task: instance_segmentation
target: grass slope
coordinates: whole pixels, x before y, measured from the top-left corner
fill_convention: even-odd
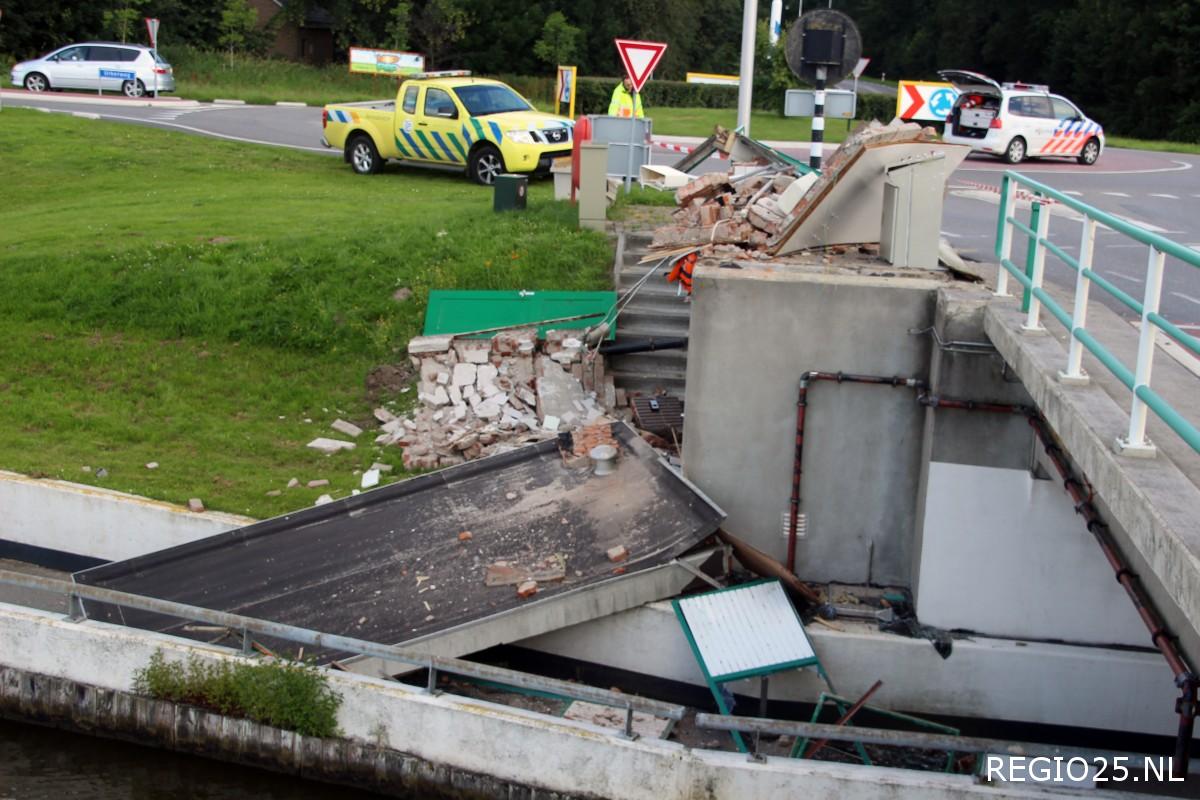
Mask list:
[[[275,499],[264,494],[295,478],[328,478],[337,497],[358,485],[353,472],[380,460],[399,466],[399,450],[377,451],[365,433],[355,451],[327,457],[303,447],[338,417],[365,422],[371,413],[364,379],[375,365],[405,362],[404,343],[419,330],[430,289],[603,289],[612,255],[602,235],[574,230],[571,207],[552,201],[549,183],[532,186],[529,211],[509,216],[492,213],[490,193],[457,175],[390,168],[383,175],[362,179],[336,158],[216,141],[128,126],[6,108],[0,122],[0,388],[0,469],[87,482],[176,502],[200,496],[210,508],[263,517],[309,504],[322,490],[290,490]],[[403,287],[412,295],[401,302],[393,296]]]

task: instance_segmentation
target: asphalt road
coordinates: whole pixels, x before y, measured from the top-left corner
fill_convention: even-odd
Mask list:
[[[1200,156],[1109,149],[1092,168],[1069,161],[1031,161],[1019,166],[1019,171],[1102,210],[1117,215],[1200,251]],[[40,96],[6,90],[3,103],[139,124],[238,141],[286,147],[333,156],[340,155],[321,146],[320,109],[270,106],[236,106],[164,101],[152,105],[145,102],[58,95]],[[942,231],[959,252],[969,259],[992,262],[1001,175],[1007,167],[996,159],[972,155],[952,176],[943,216]],[[1148,248],[1102,227],[1097,239],[1094,269],[1140,301],[1143,297]],[[1200,271],[1168,257],[1161,310],[1165,317],[1200,333]],[[1068,253],[1078,254],[1080,223],[1066,207],[1058,206],[1051,217],[1051,239]],[[1047,279],[1066,288],[1074,284],[1074,272],[1051,256],[1047,260]],[[668,148],[654,148],[652,161],[669,165],[681,156]],[[782,148],[798,157],[807,158],[808,146],[798,144]],[[1128,316],[1132,313],[1098,291],[1092,294]],[[707,169],[727,169],[727,163],[713,159]]]

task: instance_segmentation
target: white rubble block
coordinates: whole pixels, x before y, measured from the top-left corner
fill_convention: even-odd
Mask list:
[[[389,473],[393,471],[393,467],[392,465],[380,462],[374,462],[369,469],[374,470],[381,472],[387,472]]]
[[[501,390],[496,384],[490,382],[486,383],[480,382],[478,387],[481,394],[486,398],[492,398],[502,393]]]
[[[366,489],[371,488],[379,484],[380,480],[380,470],[373,468],[364,472],[361,479],[361,488]]]
[[[427,402],[434,406],[438,407],[450,404],[450,399],[444,387],[438,386],[435,390],[432,395],[428,396]]]
[[[405,428],[402,420],[394,417],[393,419],[385,423],[381,426],[381,430],[386,433],[399,433]]]
[[[344,450],[353,450],[357,446],[352,442],[339,440],[322,437],[318,437],[307,444],[307,447],[329,454],[335,453]]]
[[[481,385],[487,383],[493,383],[498,376],[498,372],[497,368],[489,363],[478,366],[476,385]]]
[[[403,423],[406,428],[412,431],[416,431],[418,427],[417,423],[413,420],[409,419],[404,419]]]
[[[459,363],[454,366],[452,382],[455,387],[464,387],[474,385],[477,375],[477,368],[475,364],[469,363]]]
[[[383,446],[389,446],[395,443],[398,439],[398,433],[383,433],[375,438],[374,443]]]
[[[323,494],[318,497],[314,503],[314,506],[319,506],[333,502],[332,496],[328,494]]]
[[[413,355],[444,353],[450,349],[454,339],[453,335],[439,335],[435,336],[422,336],[411,339],[408,345],[408,354]]]
[[[462,392],[459,386],[451,384],[451,385],[447,387],[447,392],[452,405],[461,405],[463,401],[463,397]]]
[[[559,417],[552,415],[547,415],[542,424],[543,429],[550,432],[558,432],[560,425],[560,421]]]
[[[392,412],[385,408],[381,407],[374,409],[373,415],[378,422],[385,425],[396,420],[397,418]]]
[[[444,371],[440,371],[436,376],[436,380],[437,384],[444,386],[450,382],[450,373]]]
[[[490,399],[481,402],[475,407],[474,412],[478,417],[487,420],[491,420],[500,416],[501,412],[501,405]]]
[[[337,418],[330,426],[332,429],[349,436],[354,437],[360,436],[363,432],[361,428],[354,424]]]
[[[472,364],[482,365],[490,362],[491,352],[491,343],[487,340],[461,340],[454,343],[454,348],[460,361]]]
[[[798,178],[785,189],[775,200],[779,212],[785,215],[790,214],[801,199],[818,180],[816,173],[808,173]]]
[[[465,405],[459,405],[454,407],[454,417],[455,421],[463,421],[466,417],[468,412]]]

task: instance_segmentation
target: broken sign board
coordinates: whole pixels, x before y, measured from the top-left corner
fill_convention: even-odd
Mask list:
[[[621,453],[615,473],[599,478],[587,468],[568,467],[560,450],[561,437],[410,479],[162,551],[77,573],[78,582],[380,643],[396,644],[476,626],[467,653],[500,643],[496,616],[522,612],[521,632],[528,637],[562,626],[565,606],[577,594],[590,598],[571,607],[579,622],[670,595],[629,597],[629,583],[666,566],[716,531],[725,515],[669,466],[625,423],[612,423]],[[533,563],[559,553],[569,554],[562,581],[540,585],[535,599],[521,599],[512,586],[486,586],[486,567],[499,561]],[[93,619],[185,636],[188,621],[87,601],[87,613]],[[631,552],[616,576],[606,551],[620,544]],[[677,592],[695,577],[677,566],[682,583],[657,584],[657,590]],[[267,640],[262,643],[286,653],[293,646]],[[325,662],[338,654],[312,652]]]
[[[477,291],[435,290],[430,292],[423,331],[424,336],[467,333],[504,327],[516,327],[550,320],[581,316],[585,318],[539,326],[538,337],[544,339],[547,329],[585,329],[601,322],[611,311],[617,300],[616,291]],[[612,326],[608,339],[615,338],[616,326]]]
[[[964,146],[924,141],[864,145],[835,172],[829,167],[785,223],[785,227],[771,243],[768,252],[773,255],[783,255],[803,250],[841,244],[879,243],[881,237],[884,191],[888,168],[910,159],[932,153],[943,154],[942,186],[970,151]]]

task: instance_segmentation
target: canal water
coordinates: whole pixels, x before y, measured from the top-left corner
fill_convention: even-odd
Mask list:
[[[0,720],[0,800],[312,800],[332,798],[339,800],[378,800],[378,795],[191,756],[25,724]]]

